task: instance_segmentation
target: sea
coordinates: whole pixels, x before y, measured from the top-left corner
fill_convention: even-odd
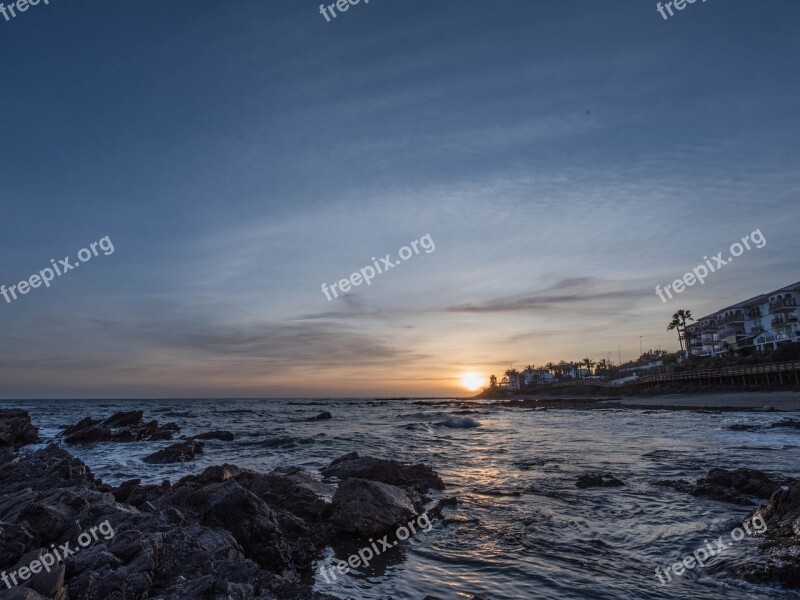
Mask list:
[[[196,473],[213,464],[230,463],[261,471],[295,464],[315,473],[346,452],[429,464],[442,475],[448,489],[433,498],[457,496],[460,504],[444,511],[445,518],[384,553],[366,569],[358,568],[330,583],[315,569],[315,588],[343,599],[422,600],[427,594],[447,600],[482,594],[491,600],[548,599],[578,600],[687,599],[731,600],[800,598],[800,593],[740,581],[734,568],[756,556],[758,537],[748,535],[708,562],[662,584],[654,570],[674,564],[721,535],[727,538],[752,509],[698,497],[655,485],[659,479],[684,479],[692,482],[713,468],[748,467],[800,478],[800,431],[780,428],[754,432],[727,430],[732,423],[770,424],[783,416],[777,413],[635,410],[538,410],[501,407],[486,401],[447,399],[194,399],[190,400],[117,400],[1,401],[0,408],[26,408],[47,442],[58,442],[58,431],[86,416],[106,417],[120,410],[142,409],[146,418],[177,423],[187,435],[222,429],[235,433],[235,442],[208,441],[197,461],[176,465],[146,465],[141,458],[172,442],[113,443],[69,448],[99,477],[111,485],[134,478],[156,483]],[[590,472],[610,473],[624,482],[623,487],[579,489],[576,478]],[[352,545],[326,549],[317,566],[333,566],[353,552]],[[331,420],[307,421],[324,410],[333,413]]]

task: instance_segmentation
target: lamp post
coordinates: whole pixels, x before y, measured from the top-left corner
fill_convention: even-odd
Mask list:
[[[619,363],[617,364],[621,365],[621,345],[618,345],[618,357]]]

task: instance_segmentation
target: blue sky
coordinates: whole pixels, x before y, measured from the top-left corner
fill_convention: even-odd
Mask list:
[[[697,2],[664,22],[653,2],[566,0],[478,2],[371,0],[326,23],[316,3],[297,0],[78,2],[51,0],[1,24],[0,198],[4,217],[0,251],[0,283],[11,285],[108,234],[116,249],[9,304],[0,299],[0,397],[147,397],[461,394],[460,375],[589,356],[634,358],[643,335],[645,347],[677,349],[677,339],[664,329],[673,311],[685,307],[697,315],[798,280],[797,196],[800,189],[800,39],[796,34],[800,4],[790,0]],[[758,227],[768,242],[664,305],[653,288],[670,282]],[[330,303],[319,290],[428,233],[437,246]]]

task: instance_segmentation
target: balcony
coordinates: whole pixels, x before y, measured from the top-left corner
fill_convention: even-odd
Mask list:
[[[795,304],[773,303],[775,304],[770,305],[769,310],[770,314],[779,314],[791,312],[795,311],[797,309],[797,305]]]

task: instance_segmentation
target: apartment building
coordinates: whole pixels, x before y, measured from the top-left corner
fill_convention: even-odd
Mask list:
[[[800,341],[800,329],[797,309],[800,298],[800,281],[769,293],[760,295],[722,309],[710,315],[701,318],[687,327],[689,351],[694,355],[705,356],[722,354],[730,350],[737,350],[745,348],[755,348],[758,352],[774,350],[782,343]]]

